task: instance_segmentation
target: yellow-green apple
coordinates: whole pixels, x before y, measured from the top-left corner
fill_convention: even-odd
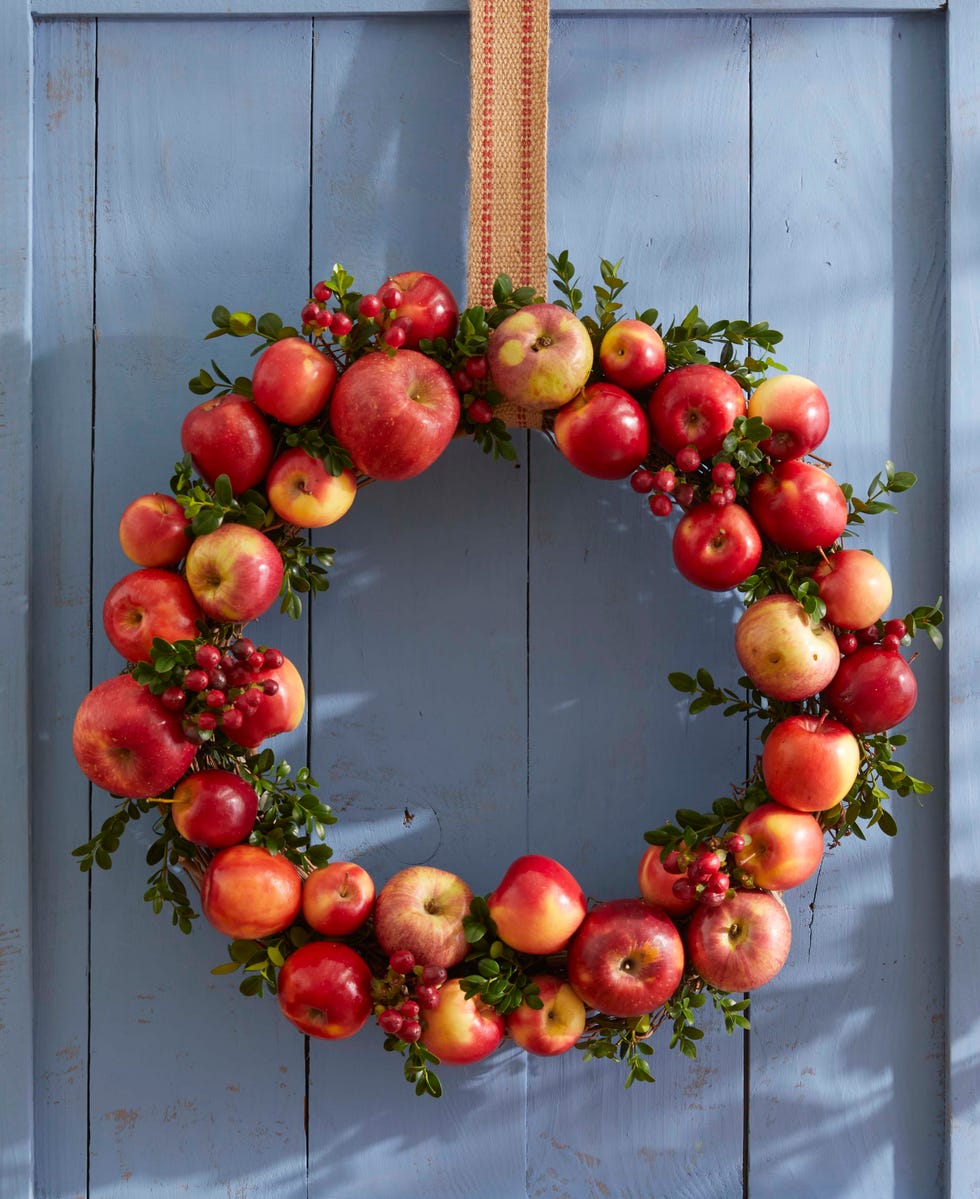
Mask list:
[[[161,493],[152,493],[135,498],[124,510],[119,523],[119,539],[123,551],[130,560],[142,567],[165,567],[177,565],[184,557],[190,544],[189,523],[184,509],[174,497]]]
[[[338,1040],[352,1036],[363,1027],[372,1011],[371,971],[364,959],[349,946],[334,941],[311,941],[291,953],[280,970],[277,980],[277,997],[282,1014],[303,1034],[327,1040]]]
[[[412,478],[431,465],[449,444],[460,418],[459,395],[449,374],[439,363],[414,350],[402,350],[392,353],[370,353],[354,362],[341,376],[330,406],[330,420],[334,434],[349,453],[358,472],[374,478],[395,481]]]
[[[586,1006],[612,1016],[629,1018],[652,1012],[668,1000],[680,983],[684,967],[683,943],[675,924],[664,911],[639,897],[602,902],[589,912],[569,946],[567,961],[568,979]]]
[[[449,289],[440,279],[426,272],[409,271],[390,276],[376,293],[383,297],[393,288],[400,293],[400,304],[386,311],[382,324],[385,328],[397,319],[406,332],[404,348],[417,349],[421,341],[442,338],[452,342],[458,326],[458,308],[454,297]]]
[[[799,885],[812,875],[820,865],[824,850],[823,832],[812,813],[790,809],[774,802],[766,802],[746,815],[737,825],[737,832],[746,842],[734,855],[738,867],[750,877],[755,887],[770,891],[782,891]]]
[[[290,659],[284,657],[281,666],[265,668],[251,675],[251,684],[262,694],[254,711],[244,711],[240,727],[226,729],[228,737],[246,748],[254,748],[270,737],[293,730],[299,725],[305,711],[305,689],[301,675]]]
[[[332,358],[300,337],[290,337],[274,342],[259,357],[252,376],[252,392],[255,405],[271,417],[291,426],[306,424],[316,419],[325,409],[337,379],[337,368]]]
[[[686,899],[676,896],[672,887],[681,875],[666,871],[661,858],[661,847],[650,845],[641,858],[638,869],[638,882],[642,897],[649,903],[661,908],[671,917],[680,917],[690,914],[699,903],[697,893]]]
[[[672,541],[673,558],[679,573],[694,585],[713,591],[723,591],[736,587],[753,573],[761,558],[762,542],[757,528],[748,512],[739,504],[733,503],[718,507],[708,502],[702,502],[683,515],[676,528]]]
[[[247,525],[231,523],[196,538],[187,553],[185,572],[188,584],[202,611],[210,618],[228,623],[244,623],[258,617],[268,609],[279,594],[283,579],[283,564],[278,548],[265,534]]]
[[[827,606],[826,620],[839,628],[854,630],[867,628],[878,620],[886,611],[892,599],[892,583],[890,575],[880,561],[869,553],[859,549],[843,549],[829,555],[818,564],[813,573],[813,578],[819,585],[820,597]]]
[[[251,400],[234,393],[206,400],[188,412],[181,427],[181,445],[185,453],[190,453],[195,467],[200,476],[212,485],[221,474],[227,475],[234,493],[239,494],[257,486],[264,479],[273,455],[273,439],[266,419]]]
[[[738,382],[726,371],[710,364],[698,363],[681,367],[666,374],[653,391],[648,409],[655,441],[671,456],[689,445],[696,447],[702,459],[706,460],[719,451],[736,418],[746,413],[745,396]]]
[[[539,955],[561,952],[584,919],[587,909],[586,897],[577,881],[569,871],[557,861],[544,855],[528,854],[518,858],[508,868],[500,883],[487,898],[488,908],[501,939],[520,952]]]
[[[220,849],[243,842],[253,830],[258,809],[258,798],[255,789],[244,779],[232,771],[221,769],[205,769],[188,774],[177,784],[170,809],[173,823],[182,837],[195,844],[214,849]]]
[[[685,932],[689,962],[708,984],[724,992],[743,992],[755,989],[772,980],[788,959],[792,937],[791,920],[780,898],[765,891],[733,890],[719,906],[699,905]]]
[[[266,491],[270,505],[283,520],[302,528],[318,528],[327,526],[339,520],[351,508],[357,492],[356,474],[348,468],[336,476],[330,473],[321,458],[312,456],[302,446],[287,450],[273,461],[266,478]]]
[[[499,1046],[505,1031],[505,1019],[494,1009],[478,998],[469,999],[464,995],[459,979],[449,979],[439,990],[439,1006],[425,1012],[423,1032],[420,1039],[423,1045],[439,1058],[441,1063],[449,1065],[469,1065],[483,1060]]]
[[[611,382],[631,392],[642,391],[651,386],[663,375],[666,367],[665,345],[659,333],[649,325],[639,319],[621,319],[614,324],[604,333],[599,349],[599,361],[603,375]]]
[[[569,310],[553,303],[531,304],[505,318],[490,336],[487,358],[493,384],[505,399],[533,411],[543,411],[562,407],[585,386],[592,368],[594,353],[590,335],[584,324]]]
[[[154,637],[170,642],[193,639],[198,635],[198,622],[203,615],[184,577],[170,569],[144,568],[132,572],[116,582],[106,596],[102,611],[103,628],[110,643],[127,661],[151,662],[151,648]]]
[[[837,482],[822,468],[793,459],[776,465],[771,474],[758,476],[750,489],[749,508],[761,532],[778,546],[788,551],[807,552],[830,546],[841,536],[847,522],[848,508],[846,497]]]
[[[87,694],[78,708],[73,725],[73,752],[82,771],[93,783],[114,795],[130,798],[156,797],[177,783],[191,765],[197,748],[184,738],[179,715],[166,709],[158,698],[126,673],[98,684]]]
[[[878,646],[865,645],[843,658],[836,674],[824,693],[824,698],[834,716],[858,735],[869,735],[891,729],[910,715],[917,701],[917,682],[909,664],[899,652]]]
[[[584,1031],[586,1020],[586,1007],[569,982],[552,975],[534,974],[529,981],[537,986],[541,1007],[530,1007],[526,1000],[506,1017],[506,1030],[511,1039],[525,1051],[540,1056],[553,1056],[566,1052],[575,1046]]]
[[[645,460],[650,448],[649,426],[644,409],[629,392],[612,383],[598,382],[587,386],[555,414],[553,431],[560,451],[575,468],[592,477],[609,480],[626,478]]]
[[[312,871],[304,880],[302,895],[302,913],[308,924],[317,932],[329,937],[340,937],[348,935],[363,925],[371,913],[375,897],[375,885],[369,873],[361,866],[353,862],[337,861]]]
[[[469,949],[463,926],[463,918],[468,914],[473,895],[472,890],[459,876],[433,866],[417,865],[399,871],[383,885],[376,898],[374,914],[374,932],[380,946],[389,956],[399,950],[409,950],[419,964],[449,968],[462,960]]]
[[[759,417],[772,431],[771,436],[760,442],[760,447],[770,458],[779,461],[799,458],[813,451],[823,440],[829,428],[829,408],[825,395],[815,383],[801,376],[790,374],[779,374],[763,381],[752,394],[748,403],[748,417]]]
[[[820,716],[796,714],[779,721],[770,731],[763,748],[762,769],[766,787],[773,799],[787,807],[804,812],[824,811],[835,807],[847,795],[857,778],[861,757],[860,745],[850,730],[824,713]]]
[[[201,889],[202,913],[215,929],[230,938],[250,940],[281,933],[291,926],[299,913],[301,901],[301,877],[293,864],[281,855],[274,855],[261,845],[238,844],[218,851],[210,861],[203,877]]]
[[[840,661],[840,652],[834,635],[826,624],[812,625],[807,613],[793,596],[773,593],[751,605],[740,618],[735,630],[735,649],[740,664],[755,687],[769,697],[794,703],[819,692],[835,677]]]

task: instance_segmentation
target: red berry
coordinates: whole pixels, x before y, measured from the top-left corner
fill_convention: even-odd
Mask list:
[[[679,852],[676,850],[671,850],[662,861],[664,871],[671,874],[680,875],[684,873],[684,869],[679,860]]]
[[[488,371],[488,365],[485,357],[480,356],[467,359],[464,365],[467,372],[473,381],[480,381],[486,378]]]
[[[405,975],[411,973],[415,963],[414,954],[409,950],[399,950],[391,955],[389,962],[390,967],[395,973]]]
[[[272,696],[278,693],[279,687],[279,683],[277,679],[267,678],[261,682],[261,689],[264,694]]]
[[[321,328],[326,329],[332,326],[334,319],[334,315],[326,309],[321,309],[316,313],[315,324]]]
[[[401,1039],[408,1043],[414,1043],[418,1041],[422,1034],[422,1026],[418,1021],[410,1020],[406,1020],[402,1026],[400,1034]]]
[[[853,633],[840,633],[837,638],[837,643],[841,654],[845,656],[854,652],[858,647],[858,637]]]
[[[709,502],[716,507],[726,507],[731,501],[727,494],[732,488],[720,487],[714,487],[709,494]]]
[[[213,689],[208,691],[205,697],[205,703],[209,708],[214,709],[223,707],[226,702],[226,696],[224,691],[217,689]]]
[[[485,399],[480,398],[473,401],[467,409],[467,413],[471,422],[477,424],[488,424],[493,418],[493,414],[491,406]]]
[[[664,468],[656,472],[653,478],[653,486],[658,490],[668,494],[674,492],[677,484],[676,473],[671,469]]]
[[[730,852],[737,853],[742,851],[745,847],[746,841],[744,836],[737,833],[733,833],[728,836],[726,840],[726,847]]]
[[[420,985],[415,988],[416,999],[422,1009],[427,1010],[433,1010],[439,1006],[440,999],[438,987],[428,985]]]
[[[717,892],[706,889],[699,895],[699,901],[708,906],[718,906],[723,903],[727,895],[727,890],[722,892]]]
[[[686,473],[696,471],[701,464],[701,458],[698,450],[693,444],[680,449],[675,456],[675,460],[677,465],[680,470]]]
[[[692,506],[694,499],[694,489],[692,485],[687,483],[677,484],[674,494],[675,501],[682,507],[686,509]]]
[[[689,902],[697,897],[697,886],[695,882],[687,877],[680,877],[673,885],[672,889],[675,896],[684,902]]]
[[[438,986],[442,985],[446,981],[447,975],[447,971],[443,966],[427,965],[422,969],[421,979],[424,984]]]
[[[633,490],[639,494],[648,494],[654,489],[655,483],[654,475],[648,469],[642,468],[633,473],[630,480],[630,484]]]
[[[233,669],[238,664],[238,660],[233,653],[229,650],[222,655],[220,663],[225,669]]]
[[[313,294],[314,298],[322,303],[330,299],[332,294],[331,290],[327,285],[325,281],[318,281],[313,288]]]
[[[245,661],[256,649],[254,642],[250,638],[244,637],[239,637],[232,648],[232,652],[235,658],[241,661]]]
[[[381,310],[382,305],[379,297],[373,293],[362,296],[358,304],[358,310],[359,314],[367,318],[374,318]]]
[[[332,333],[335,338],[339,338],[348,334],[353,326],[352,319],[345,313],[339,312],[334,314],[331,326]]]
[[[698,856],[696,860],[700,873],[708,875],[713,875],[719,871],[722,864],[720,856],[715,851],[705,851]]]
[[[399,1036],[405,1022],[402,1014],[395,1009],[387,1008],[378,1016],[378,1024],[386,1034]]]
[[[857,636],[859,641],[863,644],[876,644],[880,636],[880,631],[877,624],[873,624],[864,629],[858,631]]]
[[[724,462],[714,464],[711,474],[713,482],[720,486],[731,485],[734,481],[736,472],[734,467],[730,463]]]
[[[379,295],[381,302],[386,309],[396,309],[404,302],[404,296],[400,289],[394,284],[390,284],[380,291]]]
[[[673,504],[669,497],[663,494],[657,494],[649,497],[649,507],[654,516],[663,517],[667,516],[672,512]]]
[[[729,875],[717,870],[707,882],[706,891],[713,893],[719,893],[726,896],[730,886],[730,879]]]
[[[244,719],[243,713],[234,706],[223,711],[221,715],[221,723],[222,727],[232,730],[236,730],[242,727]]]
[[[394,349],[400,348],[404,343],[406,339],[406,332],[403,328],[396,326],[392,326],[385,330],[383,337],[385,344]]]
[[[246,658],[246,665],[251,671],[256,673],[264,669],[266,664],[266,655],[257,649]]]
[[[206,670],[216,667],[221,662],[222,656],[221,650],[216,646],[212,644],[203,644],[195,649],[195,661],[198,666]]]
[[[198,669],[191,669],[186,672],[183,680],[186,690],[199,691],[206,689],[209,682],[208,675],[204,670]]]
[[[163,706],[172,711],[180,711],[185,707],[187,698],[184,690],[176,686],[170,686],[160,696]]]
[[[402,1003],[398,1009],[403,1016],[408,1019],[416,1019],[420,1012],[419,1004],[413,1000],[407,1000]]]
[[[212,712],[208,711],[199,714],[196,719],[199,730],[213,730],[217,725],[217,716]]]
[[[894,634],[887,633],[882,637],[881,644],[882,649],[891,652],[897,652],[901,645],[901,638]]]
[[[284,662],[284,656],[279,649],[271,648],[264,651],[264,667],[268,669],[276,669],[282,666]]]
[[[312,325],[317,323],[318,316],[321,310],[318,304],[310,302],[305,305],[301,311],[301,320],[304,325]]]
[[[885,624],[884,629],[885,635],[894,635],[900,640],[907,635],[907,627],[905,621],[900,619],[891,619]]]
[[[472,387],[472,379],[464,369],[458,369],[452,373],[453,382],[457,389],[461,394],[470,391]]]
[[[730,504],[735,502],[737,495],[735,488],[730,485],[726,485],[722,488],[725,498],[726,504]]]
[[[207,672],[208,681],[211,688],[225,689],[228,686],[227,675],[224,669],[220,667],[216,667]]]

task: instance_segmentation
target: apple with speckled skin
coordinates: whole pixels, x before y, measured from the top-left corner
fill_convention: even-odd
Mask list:
[[[799,375],[777,374],[763,381],[754,391],[748,401],[748,417],[759,417],[772,431],[772,435],[759,443],[761,450],[775,461],[797,459],[812,452],[823,440],[828,432],[830,419],[829,408],[825,395],[815,383]]]
[[[267,420],[252,400],[232,393],[206,400],[188,412],[183,421],[180,438],[183,450],[191,455],[194,466],[203,479],[212,485],[221,474],[227,475],[235,495],[261,484],[273,457],[274,444]]]
[[[812,575],[820,587],[820,597],[826,605],[826,621],[842,629],[866,629],[882,617],[891,602],[893,591],[890,574],[881,562],[869,553],[858,549],[844,549],[830,554],[817,565]]]
[[[99,684],[84,697],[75,716],[72,738],[73,752],[82,771],[93,783],[114,795],[129,798],[155,797],[168,790],[185,774],[194,758],[197,747],[184,738],[179,715],[166,709],[158,698],[134,680],[130,674],[124,673]]]
[[[469,999],[464,995],[459,979],[450,979],[439,990],[439,1002],[436,1008],[425,1012],[421,1043],[447,1065],[469,1065],[485,1059],[501,1044],[505,1030],[505,1019],[491,1007],[478,998]]]
[[[176,566],[184,557],[190,544],[189,523],[184,509],[173,496],[160,493],[152,493],[135,498],[125,509],[120,519],[118,532],[121,546],[127,557],[139,566],[157,568]]]
[[[833,715],[858,735],[869,735],[886,731],[905,720],[912,712],[917,701],[917,681],[909,664],[899,652],[874,645],[865,645],[842,659],[837,673],[827,688],[824,697]]]
[[[564,948],[583,920],[587,910],[586,896],[574,876],[558,862],[544,855],[528,854],[518,858],[509,867],[500,883],[488,897],[487,904],[500,938],[520,952],[539,955],[557,953]]]
[[[672,552],[675,565],[680,573],[688,582],[707,590],[722,591],[736,587],[751,575],[758,565],[762,555],[762,541],[752,517],[741,505],[733,503],[718,507],[707,501],[692,507],[679,521],[672,540]]]
[[[276,420],[292,426],[306,424],[318,418],[327,405],[337,380],[338,372],[333,359],[300,337],[290,337],[274,342],[258,357],[252,378],[252,393],[255,406]]]
[[[747,843],[734,853],[737,866],[749,876],[757,888],[772,891],[782,891],[799,885],[811,876],[819,867],[824,851],[823,831],[812,814],[787,808],[775,802],[766,802],[746,815],[740,822],[736,831]]]
[[[289,954],[279,973],[277,981],[277,997],[282,1014],[304,1034],[324,1040],[340,1040],[354,1035],[365,1025],[372,1011],[371,970],[362,957],[346,944],[330,941],[312,941]]]
[[[735,631],[735,652],[744,671],[758,690],[774,699],[795,702],[820,692],[835,677],[841,658],[835,636],[826,624],[812,625],[808,614],[793,596],[774,594],[765,597],[746,609],[740,618]]]
[[[598,382],[587,386],[555,414],[553,430],[560,451],[574,467],[590,477],[609,480],[626,478],[645,460],[650,448],[649,424],[643,408],[628,391],[612,383]]]
[[[272,855],[264,846],[239,844],[218,851],[210,861],[201,884],[202,913],[212,926],[226,937],[238,940],[251,940],[281,933],[291,926],[300,911],[301,899],[301,877],[295,866],[282,855]]]
[[[685,933],[689,962],[708,984],[724,992],[741,992],[754,990],[768,982],[778,973],[788,958],[792,937],[791,920],[780,898],[765,891],[734,890],[719,906],[699,905]]]
[[[554,304],[543,303],[528,305],[504,319],[490,336],[487,358],[493,384],[507,400],[533,411],[544,411],[561,407],[575,397],[588,381],[594,358],[592,342],[586,326],[569,310]]]
[[[262,615],[277,598],[283,581],[284,567],[278,548],[263,532],[243,524],[231,523],[196,538],[188,551],[185,567],[187,583],[199,606],[208,617],[226,623],[244,623]]]
[[[861,760],[860,746],[852,731],[824,713],[819,716],[796,714],[779,721],[770,731],[763,748],[762,768],[765,785],[773,799],[787,807],[806,812],[824,811],[833,808],[845,798],[856,780]]]
[[[746,412],[745,396],[738,382],[727,371],[707,363],[698,363],[681,367],[666,374],[653,391],[648,409],[655,440],[671,456],[691,444],[696,447],[702,460],[707,460],[720,450],[725,437],[732,429],[735,419]]]
[[[761,532],[782,549],[797,552],[809,552],[830,546],[839,539],[847,524],[848,504],[843,491],[830,474],[817,466],[794,459],[777,464],[771,473],[757,477],[749,492],[749,509]]]
[[[640,392],[650,387],[663,375],[666,368],[666,348],[660,335],[653,327],[638,319],[627,318],[617,321],[604,333],[599,350],[600,367],[606,379],[630,392]]]
[[[102,611],[103,628],[110,643],[128,662],[150,662],[152,642],[156,637],[169,642],[193,639],[198,635],[198,622],[203,615],[183,576],[174,571],[156,568],[144,568],[132,572],[116,582],[106,596]]]
[[[587,1006],[611,1016],[630,1018],[655,1011],[674,993],[684,973],[684,950],[680,935],[672,920],[663,910],[637,898],[614,900],[599,904],[589,912],[569,946],[567,961],[568,978],[576,992]]]
[[[410,950],[419,964],[449,968],[461,961],[469,950],[462,920],[469,912],[473,894],[471,889],[459,876],[433,866],[417,865],[398,872],[382,886],[375,901],[374,928],[376,938],[383,951],[389,955],[399,950]]]
[[[176,787],[170,809],[172,820],[180,835],[192,843],[211,849],[220,849],[243,842],[252,833],[258,809],[258,798],[255,789],[237,773],[222,769],[205,769],[188,774]]]
[[[347,936],[363,925],[372,912],[375,896],[375,885],[369,873],[358,864],[346,861],[336,861],[314,870],[303,881],[302,912],[309,926],[326,937],[340,937]]]
[[[321,458],[312,456],[301,446],[286,451],[273,461],[266,478],[266,491],[270,506],[284,520],[300,528],[321,528],[333,524],[348,512],[357,495],[357,481],[355,473],[347,468],[338,475],[331,474]]]
[[[541,1007],[532,1007],[525,1001],[506,1017],[506,1030],[511,1039],[525,1051],[540,1056],[554,1056],[567,1052],[575,1046],[584,1031],[586,1020],[586,1007],[569,982],[552,975],[536,974],[531,976],[529,981],[537,986]]]

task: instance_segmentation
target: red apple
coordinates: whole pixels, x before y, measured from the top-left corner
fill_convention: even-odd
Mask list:
[[[600,344],[599,359],[602,372],[609,381],[631,392],[641,391],[651,386],[663,375],[666,367],[666,350],[660,334],[648,324],[637,319],[622,319],[613,324],[605,333]]]
[[[788,958],[792,935],[790,918],[782,901],[766,891],[732,891],[719,906],[699,905],[687,929],[686,940],[690,963],[708,984],[724,992],[742,992],[756,989],[774,978]]]
[[[668,373],[655,388],[649,403],[649,414],[655,440],[667,453],[674,455],[687,445],[695,445],[703,461],[707,460],[721,449],[725,437],[732,428],[736,418],[746,414],[745,396],[738,382],[726,371],[710,364],[698,363],[678,368]]]
[[[84,698],[75,716],[72,740],[74,754],[82,771],[93,783],[112,794],[128,798],[156,797],[174,785],[186,772],[195,756],[196,748],[184,738],[179,715],[167,710],[158,699],[126,673],[97,684]]]
[[[676,527],[672,542],[673,557],[677,569],[684,578],[695,585],[713,591],[723,591],[736,587],[753,573],[761,558],[762,542],[752,518],[741,505],[734,503],[719,507],[705,501],[697,505],[683,516]]]
[[[469,999],[464,996],[459,979],[450,979],[439,990],[439,1004],[435,1009],[426,1011],[421,1043],[447,1065],[468,1065],[483,1060],[499,1046],[505,1031],[505,1019],[479,998]]]
[[[813,626],[807,613],[792,595],[772,594],[751,605],[740,618],[735,633],[736,654],[743,669],[756,688],[773,699],[795,702],[820,692],[833,678],[840,662],[840,652],[834,635],[826,624]]]
[[[266,478],[266,491],[270,505],[283,520],[302,528],[318,528],[327,526],[339,520],[351,508],[357,492],[357,481],[355,473],[348,469],[336,476],[331,474],[321,458],[312,456],[302,446],[284,451],[272,464]]]
[[[211,860],[203,877],[201,889],[202,913],[215,929],[229,938],[249,940],[276,935],[290,927],[299,913],[301,901],[301,877],[295,867],[284,856],[272,854],[260,845],[238,844],[218,851]]]
[[[302,913],[311,928],[327,937],[341,937],[351,934],[364,923],[371,913],[375,897],[375,886],[371,877],[364,868],[354,862],[338,861],[312,871],[304,881],[302,896]]]
[[[766,787],[773,799],[787,807],[804,812],[824,811],[833,808],[845,798],[856,780],[861,760],[860,746],[852,733],[845,727],[825,714],[820,717],[798,714],[783,719],[772,728],[765,742],[762,757],[762,769]]]
[[[661,859],[662,847],[650,845],[642,856],[638,869],[638,882],[642,897],[649,903],[659,907],[672,917],[680,917],[690,914],[699,903],[697,896],[687,900],[679,898],[673,891],[674,884],[680,876],[665,869]]]
[[[564,948],[585,917],[587,906],[585,895],[577,881],[565,867],[553,859],[542,855],[528,854],[520,857],[511,864],[500,883],[487,899],[490,915],[502,940],[520,952],[541,955],[557,953]]]
[[[536,1008],[530,1007],[525,1001],[506,1017],[506,1030],[511,1039],[525,1051],[541,1056],[553,1056],[566,1052],[574,1047],[584,1031],[586,1020],[586,1007],[569,982],[551,975],[535,974],[529,980],[538,987],[538,996],[543,1006]]]
[[[812,814],[787,808],[775,802],[766,802],[745,816],[737,827],[737,831],[746,841],[745,846],[734,854],[738,867],[749,875],[757,888],[770,891],[782,891],[799,885],[812,875],[820,865],[824,850],[823,831]]]
[[[558,305],[543,303],[527,306],[505,318],[491,334],[487,356],[493,384],[505,399],[530,410],[541,411],[558,408],[570,401],[586,384],[593,365],[593,347],[587,327],[570,311]]]
[[[402,302],[395,308],[388,310],[383,321],[385,328],[397,318],[406,330],[405,348],[417,349],[421,340],[434,340],[440,337],[452,342],[458,326],[458,308],[454,297],[448,287],[434,275],[418,271],[409,271],[390,276],[378,291],[379,296],[392,286],[402,293]]]
[[[684,953],[680,933],[665,912],[637,897],[603,902],[589,912],[569,946],[567,964],[569,981],[585,1004],[608,1015],[629,1018],[652,1012],[668,1000],[679,984],[684,970]]]
[[[177,786],[170,809],[173,822],[181,836],[192,843],[212,849],[225,848],[243,841],[252,833],[258,809],[258,798],[254,788],[235,772],[221,769],[205,769],[188,774]]]
[[[917,683],[909,664],[899,652],[876,646],[863,646],[842,659],[836,675],[824,693],[824,698],[832,713],[857,735],[869,735],[890,729],[908,717],[914,708],[917,698]]]
[[[151,648],[154,637],[169,642],[194,639],[198,634],[197,623],[203,616],[183,576],[173,571],[155,568],[145,568],[126,575],[111,588],[104,601],[102,612],[103,627],[110,644],[128,661],[151,662]]]
[[[152,493],[135,498],[125,509],[119,523],[119,540],[124,553],[137,565],[145,567],[161,567],[176,566],[184,557],[190,544],[189,523],[184,509],[173,496],[160,493]]]
[[[864,629],[875,623],[886,611],[892,599],[892,581],[886,568],[868,552],[856,549],[844,549],[831,554],[819,563],[812,575],[819,585],[821,598],[827,606],[826,619],[829,623],[843,629]]]
[[[305,711],[305,689],[302,678],[294,664],[285,657],[281,666],[262,670],[251,676],[251,681],[259,686],[267,680],[275,681],[276,688],[273,694],[263,693],[255,712],[243,712],[243,722],[238,728],[225,730],[230,739],[247,748],[255,748],[268,738],[297,729]]]
[[[185,566],[185,574],[192,593],[203,611],[210,618],[229,623],[244,623],[258,617],[269,608],[279,594],[283,579],[283,563],[277,547],[267,536],[258,530],[242,524],[224,524],[213,532],[197,537],[188,551]]]
[[[279,972],[277,983],[278,1002],[283,1015],[304,1034],[327,1040],[337,1040],[352,1036],[364,1026],[372,1011],[371,970],[361,956],[347,945],[330,941],[313,941],[304,945],[289,955]]]
[[[251,400],[235,394],[229,394],[206,400],[188,412],[181,427],[181,445],[185,453],[190,453],[197,472],[211,485],[222,473],[228,476],[234,493],[239,494],[257,486],[264,479],[273,455],[273,440],[266,419]]]
[[[822,468],[793,459],[776,465],[771,474],[759,476],[752,485],[749,496],[749,508],[761,532],[778,546],[788,551],[807,552],[826,547],[837,541],[846,526],[848,509],[846,497],[836,481]]]
[[[432,866],[418,865],[400,871],[384,884],[375,901],[374,922],[375,936],[383,951],[389,955],[401,949],[412,951],[417,963],[448,968],[463,960],[469,948],[462,921],[468,915],[473,893],[467,884],[456,875]]]
[[[275,419],[291,426],[306,424],[316,419],[325,409],[337,379],[337,368],[332,358],[300,337],[288,337],[273,343],[258,357],[252,378],[252,392],[255,406]]]
[[[650,448],[649,426],[643,408],[627,391],[611,383],[601,382],[589,385],[555,414],[554,433],[560,451],[575,468],[592,477],[609,480],[626,478],[645,460]]]
[[[781,374],[764,380],[752,394],[748,403],[748,417],[760,417],[772,431],[772,436],[760,442],[760,448],[771,458],[779,461],[799,458],[813,451],[823,440],[829,428],[829,408],[823,392],[809,380],[797,375]]]
[[[351,455],[357,471],[374,478],[395,481],[412,478],[431,465],[451,441],[460,417],[459,395],[449,374],[440,364],[416,351],[402,349],[393,354],[370,353],[354,362],[342,375],[331,402],[330,418],[334,434]]]

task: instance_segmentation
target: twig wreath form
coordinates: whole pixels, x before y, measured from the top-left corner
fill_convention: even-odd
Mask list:
[[[586,315],[574,267],[565,252],[551,257],[556,303],[500,275],[489,307],[459,308],[446,286],[425,271],[392,275],[373,293],[360,293],[342,266],[315,286],[295,329],[276,316],[214,309],[210,337],[258,338],[253,375],[231,379],[214,362],[189,382],[201,402],[186,414],[171,491],[134,498],[119,521],[121,547],[136,566],[105,597],[103,625],[126,668],[88,693],[76,714],[72,746],[83,773],[119,801],[94,838],[74,851],[83,870],[109,867],[128,822],[148,814],[155,820],[146,900],[188,934],[196,917],[182,875],[192,880],[204,917],[229,940],[229,959],[213,973],[241,972],[244,995],[276,994],[283,1013],[300,1031],[325,1040],[349,1037],[373,1018],[418,1094],[441,1095],[436,1066],[479,1062],[508,1037],[528,1052],[550,1056],[572,1049],[622,1063],[626,1085],[651,1080],[649,1037],[667,1022],[671,1047],[696,1057],[701,1008],[710,1000],[729,1032],[748,1025],[746,993],[772,979],[788,957],[792,928],[779,893],[810,878],[828,844],[873,828],[896,833],[888,795],[928,792],[893,756],[906,739],[890,732],[916,704],[916,680],[901,650],[921,631],[941,647],[939,603],[888,619],[892,583],[882,563],[853,544],[855,530],[916,480],[887,462],[862,499],[834,480],[814,453],[828,429],[828,407],[820,388],[771,359],[781,336],[764,322],[704,321],[696,308],[665,328],[652,308],[622,317],[620,264],[601,260],[593,314]],[[311,545],[308,532],[340,520],[366,482],[416,476],[457,436],[468,436],[495,459],[516,457],[504,418],[541,428],[574,467],[599,479],[628,480],[656,517],[680,513],[672,544],[676,568],[693,585],[744,595],[734,646],[744,674],[734,689],[719,687],[705,669],[668,678],[696,713],[712,706],[760,721],[762,750],[750,776],[705,812],[685,809],[651,832],[637,872],[641,897],[590,904],[566,867],[541,854],[519,856],[490,895],[476,898],[460,876],[428,865],[408,867],[379,887],[358,863],[333,861],[324,837],[333,818],[307,768],[291,771],[263,742],[300,724],[306,702],[302,678],[279,649],[253,644],[243,627],[275,603],[296,618],[303,594],[325,590],[333,551]]]

